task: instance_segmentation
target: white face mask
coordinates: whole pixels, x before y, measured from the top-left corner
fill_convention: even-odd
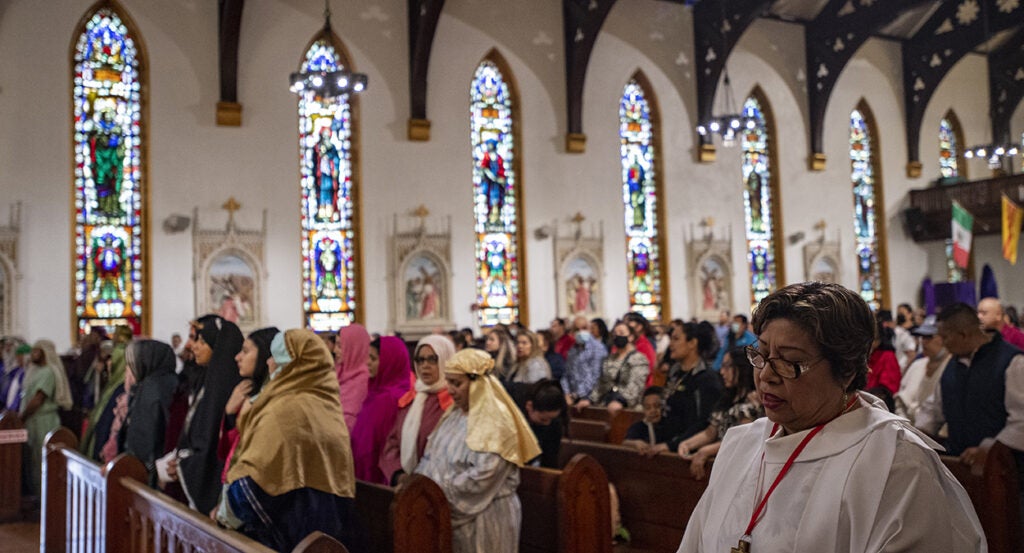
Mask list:
[[[585,330],[579,330],[576,334],[575,339],[578,344],[583,344],[591,338],[589,331]]]
[[[736,322],[732,322],[731,327],[730,326],[732,333],[736,334],[740,332],[741,330],[741,324]]]

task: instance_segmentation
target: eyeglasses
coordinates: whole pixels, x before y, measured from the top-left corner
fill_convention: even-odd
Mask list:
[[[418,365],[428,364],[437,365],[439,361],[438,355],[431,355],[424,357],[415,357],[414,362]]]
[[[809,370],[825,358],[820,358],[814,361],[806,362],[791,362],[781,358],[770,358],[764,355],[763,353],[751,346],[745,346],[745,352],[747,357],[753,368],[759,371],[770,365],[773,372],[781,378],[790,379],[796,379]]]

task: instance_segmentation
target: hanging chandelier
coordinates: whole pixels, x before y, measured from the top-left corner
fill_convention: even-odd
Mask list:
[[[352,93],[359,93],[366,89],[368,82],[367,74],[351,72],[346,68],[342,67],[332,71],[303,71],[291,73],[289,80],[291,92],[302,95],[311,93],[323,98],[332,98]],[[324,12],[325,24],[324,28],[326,32],[331,32],[329,0],[324,0],[325,8]]]
[[[752,114],[748,114],[738,108],[734,98],[727,67],[723,71],[722,109],[719,115],[713,114],[711,118],[697,126],[697,131],[700,136],[709,137],[720,136],[722,145],[726,147],[736,146],[738,134],[743,130],[753,130],[757,125],[757,121]]]
[[[1017,144],[1007,143],[1009,144],[991,144],[971,147],[964,151],[964,157],[967,159],[979,158],[987,161],[989,168],[994,169],[1000,169],[1003,165],[1004,159],[1011,159],[1020,153],[1021,149]]]

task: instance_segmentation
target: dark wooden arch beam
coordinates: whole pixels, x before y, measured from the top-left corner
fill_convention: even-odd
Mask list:
[[[567,121],[567,132],[565,142],[566,151],[570,153],[584,153],[586,144],[586,136],[583,131],[582,116],[584,86],[589,61],[598,35],[616,0],[563,0],[563,28],[566,63]]]
[[[427,92],[428,72],[433,41],[445,0],[408,0],[410,82],[410,117],[407,130],[409,140],[418,141],[427,141],[430,137],[430,122],[427,116]]]
[[[960,6],[973,5],[959,2],[944,2],[912,39],[903,45],[904,92],[907,121],[906,135],[908,152],[907,175],[913,179],[921,176],[920,148],[921,129],[925,111],[932,96],[943,79],[959,60],[985,42],[995,33],[1019,26],[1024,15],[1024,4],[1019,4],[1008,11],[1001,10],[996,0],[980,0],[976,5],[981,9],[972,15],[971,10],[963,10]]]
[[[1011,138],[1010,120],[1018,106],[1024,98],[1024,28],[1020,28],[1001,48],[988,53],[992,135],[994,143],[1017,142]]]
[[[742,35],[752,22],[772,4],[775,0],[733,0],[727,3],[722,0],[704,0],[694,5],[693,14],[694,37],[695,43],[698,121],[705,122],[713,115],[713,104],[719,80],[724,70],[728,57]],[[715,149],[710,136],[701,136],[698,133],[699,145],[696,158],[701,162],[710,162],[715,160]]]
[[[888,0],[884,2],[864,3],[855,3],[848,0],[830,0],[813,21],[805,25],[810,133],[810,145],[809,166],[811,170],[820,171],[825,169],[826,157],[824,153],[824,121],[830,96],[843,70],[859,49],[876,31],[905,11],[932,0]]]
[[[220,126],[241,126],[242,106],[238,101],[237,89],[240,31],[242,15],[245,0],[218,0],[218,34],[220,97],[216,107],[216,123]]]

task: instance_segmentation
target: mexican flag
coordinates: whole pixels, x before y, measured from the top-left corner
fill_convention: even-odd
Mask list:
[[[952,203],[952,225],[953,255],[954,263],[961,268],[967,268],[972,238],[973,216],[962,207],[955,199]]]
[[[1002,235],[1003,255],[1006,260],[1015,266],[1017,259],[1017,253],[1019,240],[1021,232],[1022,218],[1024,211],[1004,194],[1002,196]]]

